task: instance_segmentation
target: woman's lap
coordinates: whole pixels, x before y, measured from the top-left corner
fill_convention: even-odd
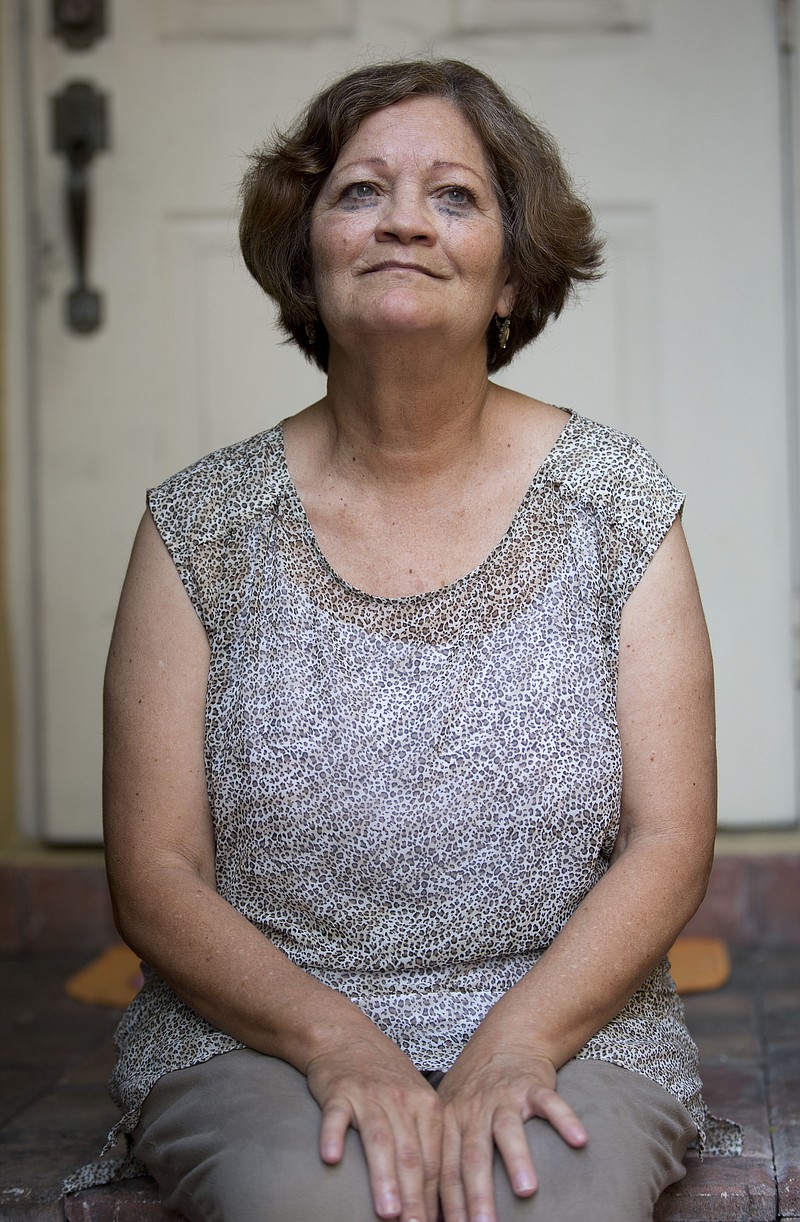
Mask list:
[[[374,1222],[367,1172],[358,1135],[350,1130],[342,1163],[334,1168],[321,1163],[318,1151],[320,1113],[302,1075],[286,1063],[242,1049],[163,1077],[148,1095],[135,1136],[135,1151],[157,1180],[166,1202],[198,1222]],[[681,1159],[695,1131],[687,1112],[667,1092],[640,1075],[600,1062],[584,1060],[570,1062],[559,1074],[559,1090],[584,1122],[590,1138],[584,1150],[571,1150],[543,1120],[531,1120],[525,1127],[541,1186],[533,1198],[520,1200],[511,1193],[502,1165],[496,1160],[496,1195],[500,1222],[649,1222],[653,1204],[665,1187],[684,1174]]]

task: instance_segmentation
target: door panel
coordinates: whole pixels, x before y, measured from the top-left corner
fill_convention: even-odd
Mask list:
[[[118,0],[109,36],[89,52],[69,53],[47,36],[45,0],[35,0],[27,44],[42,288],[34,319],[38,377],[35,483],[40,525],[35,543],[43,678],[39,698],[43,767],[42,836],[57,843],[96,839],[100,824],[100,697],[103,663],[127,555],[147,487],[210,449],[266,427],[321,395],[323,380],[299,355],[279,342],[270,305],[249,280],[235,249],[235,202],[246,153],[272,125],[286,123],[324,80],[366,59],[428,51],[465,57],[493,74],[555,132],[608,237],[608,274],[506,372],[506,383],[638,434],[688,496],[685,519],[704,593],[717,659],[720,735],[721,814],[726,825],[786,823],[794,818],[789,536],[777,49],[772,0],[409,0],[398,17],[394,0],[293,0],[293,4]],[[47,98],[67,80],[90,79],[111,97],[112,146],[92,167],[94,207],[90,280],[105,294],[106,324],[93,336],[74,336],[63,327],[63,295],[71,280],[61,210],[63,166],[49,145]]]

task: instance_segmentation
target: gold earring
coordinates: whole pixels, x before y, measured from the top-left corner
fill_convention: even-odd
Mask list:
[[[510,333],[510,316],[502,318],[498,315],[495,319],[498,331],[498,341],[501,351],[506,349]]]

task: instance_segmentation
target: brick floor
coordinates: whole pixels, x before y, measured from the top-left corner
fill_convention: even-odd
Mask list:
[[[117,1116],[105,1089],[113,1057],[111,1039],[118,1012],[79,1004],[66,996],[63,981],[114,938],[102,867],[89,865],[67,870],[51,866],[18,867],[0,864],[0,1222],[176,1222],[179,1216],[161,1208],[151,1181],[135,1181],[113,1189],[97,1189],[60,1203],[57,1194],[64,1175],[96,1156],[105,1134]],[[689,1025],[699,1045],[709,1107],[746,1125],[745,1151],[740,1159],[689,1158],[687,1177],[663,1196],[654,1213],[657,1222],[800,1222],[800,856],[784,858],[721,857],[715,865],[708,897],[686,932],[724,936],[731,947],[735,970],[724,990],[686,998]]]
[[[139,1180],[121,1189],[100,1189],[72,1198],[65,1207],[55,1199],[64,1174],[94,1157],[116,1114],[105,1087],[112,1059],[111,1036],[118,1016],[115,1011],[79,1005],[64,994],[63,981],[84,962],[84,956],[60,954],[0,958],[2,997],[0,1008],[0,1222],[167,1222],[178,1217],[160,1207],[153,1185]],[[664,1195],[654,1215],[658,1222],[768,1222],[800,1218],[800,947],[735,950],[733,978],[722,991],[686,998],[688,1021],[702,1053],[707,1101],[714,1110],[745,1123],[747,1135],[744,1155],[738,1159],[690,1159],[687,1178]]]
[[[732,981],[722,990],[685,999],[690,1028],[700,1048],[706,1099],[711,1109],[740,1121],[746,1127],[744,1155],[737,1159],[707,1159],[702,1167],[690,1158],[687,1179],[667,1192],[654,1213],[658,1222],[730,1222],[800,1218],[800,947],[790,946],[782,948],[735,950]]]

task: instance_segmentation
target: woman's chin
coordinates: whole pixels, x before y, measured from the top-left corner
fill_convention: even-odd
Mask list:
[[[329,327],[328,331],[331,342],[345,351],[360,354],[372,346],[391,341],[393,345],[429,347],[432,352],[442,353],[450,346],[461,348],[471,340],[482,341],[485,331],[478,327],[474,336],[467,334],[462,321],[409,311],[393,311],[389,313],[377,312],[341,328]]]

